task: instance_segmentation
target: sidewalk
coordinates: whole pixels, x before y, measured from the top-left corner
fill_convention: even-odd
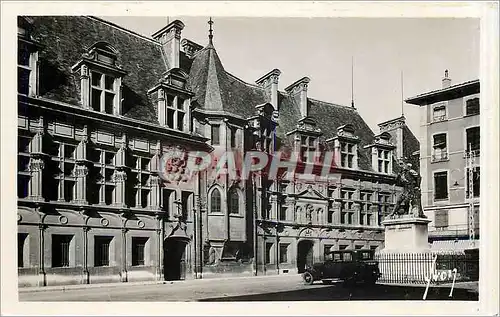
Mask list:
[[[479,292],[479,288],[478,281],[473,281],[471,282],[456,282],[454,286],[454,289],[462,289],[477,293]],[[376,284],[391,286],[412,287],[419,287],[423,288],[427,287],[427,284],[417,284],[395,283],[378,283]],[[431,283],[430,288],[450,288],[452,287],[452,283],[443,283],[441,284],[432,284]]]
[[[19,293],[31,293],[35,292],[58,291],[101,288],[110,288],[134,286],[159,285],[181,284],[200,283],[212,281],[213,282],[230,280],[249,279],[260,279],[264,278],[268,279],[285,278],[294,278],[301,282],[300,274],[280,274],[276,275],[241,276],[216,277],[201,279],[193,279],[170,281],[151,281],[129,282],[108,283],[90,284],[62,285],[39,287],[26,287],[18,288]]]

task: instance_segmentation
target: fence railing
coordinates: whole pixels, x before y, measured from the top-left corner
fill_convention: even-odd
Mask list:
[[[451,283],[455,277],[455,282],[470,281],[478,281],[479,277],[479,258],[478,254],[474,254],[462,252],[428,252],[426,253],[376,253],[375,258],[379,263],[379,267],[382,274],[378,281],[382,283],[427,284],[427,279],[431,278],[431,284]]]

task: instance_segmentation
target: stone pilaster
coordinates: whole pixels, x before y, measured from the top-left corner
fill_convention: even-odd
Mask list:
[[[337,201],[336,200],[333,204],[333,224],[340,224],[341,222],[341,203]]]

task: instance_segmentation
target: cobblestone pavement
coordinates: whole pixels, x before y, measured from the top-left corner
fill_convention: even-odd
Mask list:
[[[19,301],[148,301],[153,302],[176,301],[296,301],[305,300],[309,301],[348,300],[421,300],[424,291],[423,287],[411,287],[399,285],[377,285],[370,287],[359,286],[352,288],[348,288],[340,284],[326,285],[319,283],[312,285],[303,285],[300,275],[282,275],[276,276],[196,280],[169,282],[162,284],[155,283],[143,284],[138,283],[130,284],[117,284],[82,286],[54,287],[31,289],[21,289],[19,295]],[[466,289],[456,288],[452,298],[448,297],[450,289],[446,287],[431,287],[428,296],[428,300],[478,300],[478,294]]]

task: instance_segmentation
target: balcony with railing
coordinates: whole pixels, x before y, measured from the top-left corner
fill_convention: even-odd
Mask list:
[[[432,153],[431,161],[434,162],[447,161],[449,158],[448,152],[438,152],[433,154]]]

